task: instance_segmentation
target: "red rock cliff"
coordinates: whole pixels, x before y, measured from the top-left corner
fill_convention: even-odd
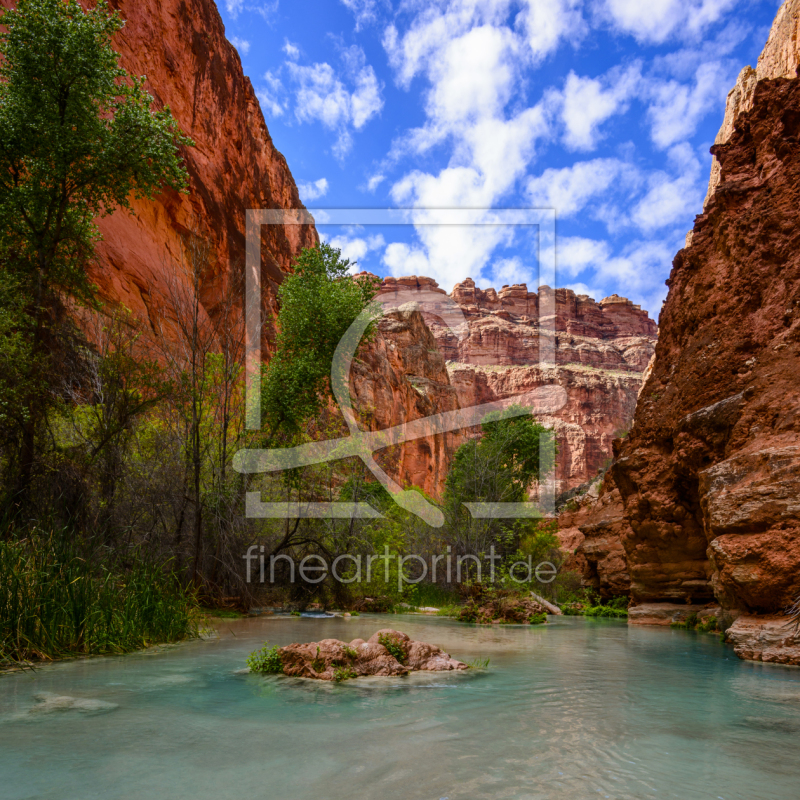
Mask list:
[[[620,449],[612,474],[624,504],[625,525],[621,536],[630,573],[635,618],[669,621],[670,603],[717,603],[733,616],[743,614],[730,631],[740,656],[800,664],[800,641],[773,619],[800,593],[800,281],[800,80],[797,76],[800,0],[790,0],[781,8],[753,81],[738,90],[743,102],[729,103],[725,124],[713,151],[718,165],[703,214],[697,218],[686,248],[677,253],[668,283],[670,290],[660,318],[660,335],[652,372],[640,396],[631,433]],[[768,615],[761,623],[749,614]]]
[[[558,383],[566,389],[568,402],[560,412],[544,421],[555,425],[559,446],[556,492],[571,488],[591,479],[610,460],[612,440],[628,427],[633,415],[642,372],[653,354],[657,328],[646,312],[625,299],[613,295],[600,303],[562,288],[555,291],[556,319],[556,367],[542,368],[539,364],[539,294],[528,292],[526,285],[480,290],[470,278],[455,286],[450,296],[428,277],[385,278],[382,292],[424,289],[429,295],[442,295],[443,308],[450,299],[462,312],[468,330],[454,332],[433,312],[424,312],[425,319],[447,370],[443,375],[436,366],[436,385],[447,388],[447,403],[435,392],[425,391],[438,410],[450,410],[451,394],[461,408],[511,397],[542,385]],[[463,438],[451,437],[438,441],[433,472],[426,480],[425,489],[442,486],[450,456]],[[409,376],[421,374],[422,359],[416,359]],[[373,391],[366,391],[359,402],[371,403]],[[424,458],[418,453],[409,463],[422,464]],[[400,367],[398,374],[400,380],[405,367]],[[553,292],[544,286],[540,292]],[[410,480],[410,471],[402,476]]]
[[[121,209],[98,222],[103,238],[97,249],[98,259],[90,274],[106,300],[121,303],[145,318],[163,299],[181,249],[181,235],[197,229],[211,241],[213,268],[203,281],[202,296],[205,308],[213,317],[215,301],[232,270],[243,270],[245,249],[244,218],[246,208],[302,208],[295,183],[284,158],[274,146],[249,79],[243,73],[237,50],[227,41],[221,17],[213,0],[109,0],[109,6],[127,22],[113,42],[122,66],[131,74],[147,76],[147,87],[158,107],[168,105],[182,130],[194,140],[195,146],[181,151],[190,177],[188,196],[168,191],[149,201],[133,201],[133,214]],[[300,249],[317,241],[313,226],[265,227],[263,238],[265,302],[269,302],[283,273]],[[0,0],[1,7],[15,7],[13,0]],[[81,0],[86,7],[96,5],[92,0]]]

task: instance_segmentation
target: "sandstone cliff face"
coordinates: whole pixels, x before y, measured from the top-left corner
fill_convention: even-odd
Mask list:
[[[741,115],[752,108],[754,93],[757,82],[764,79],[785,78],[794,78],[800,61],[800,5],[794,0],[790,0],[781,6],[774,21],[767,43],[758,60],[756,69],[746,65],[739,74],[736,85],[728,94],[723,122],[715,140],[715,144],[723,144],[731,138],[736,122]],[[720,181],[720,163],[715,154],[712,159],[712,168],[708,191],[704,204],[704,210]]]
[[[388,312],[380,321],[375,339],[360,350],[351,370],[351,393],[364,429],[379,430],[459,408],[457,392],[450,382],[445,363],[419,309],[411,303]],[[441,496],[450,461],[464,438],[459,431],[415,439],[378,453],[376,459],[391,477],[403,486],[416,486],[433,496]]]
[[[210,239],[213,262],[203,282],[201,295],[205,309],[213,318],[215,305],[233,271],[243,271],[245,251],[244,218],[246,208],[302,208],[295,183],[283,156],[275,149],[249,79],[244,76],[237,50],[226,40],[222,21],[214,0],[109,0],[109,8],[118,11],[127,24],[113,41],[123,67],[134,75],[147,75],[147,87],[158,107],[168,105],[182,130],[194,140],[195,146],[181,151],[190,177],[188,196],[168,191],[151,200],[133,201],[133,214],[121,209],[97,222],[104,240],[97,247],[97,262],[90,274],[106,301],[122,303],[144,319],[164,303],[182,249],[181,236],[194,231]],[[265,304],[273,300],[275,287],[299,250],[316,242],[314,226],[265,226],[263,237]],[[15,0],[0,0],[2,7],[15,7]],[[81,0],[86,7],[94,5],[93,0]]]
[[[576,296],[571,290],[541,287],[540,294],[528,292],[525,284],[482,290],[469,278],[455,286],[450,296],[463,312],[468,331],[454,333],[434,315],[425,315],[440,349],[448,363],[448,371],[462,408],[508,398],[546,384],[560,384],[567,392],[568,402],[560,412],[543,420],[555,428],[559,450],[555,491],[564,491],[592,479],[610,458],[612,440],[630,425],[641,380],[641,373],[651,359],[658,329],[647,313],[626,299],[615,295],[598,303],[587,296]],[[545,293],[554,294],[556,317],[555,366],[542,368],[539,364],[539,304]],[[423,285],[444,294],[429,278],[386,279],[384,287]]]
[[[556,367],[539,366],[539,294],[529,293],[524,285],[481,291],[470,278],[456,285],[450,296],[428,277],[384,278],[379,295],[419,291],[426,301],[422,313],[403,308],[403,323],[394,313],[379,326],[379,337],[366,353],[360,375],[352,380],[354,397],[362,415],[380,422],[374,430],[440,412],[483,404],[529,392],[539,386],[559,384],[566,390],[568,402],[557,414],[542,420],[555,428],[559,448],[555,491],[559,492],[589,481],[610,459],[613,439],[630,425],[641,381],[641,373],[652,358],[657,329],[646,313],[626,299],[614,296],[599,303],[564,289],[556,290]],[[431,437],[396,448],[397,453],[386,459],[387,471],[401,483],[417,485],[435,495],[440,495],[452,455],[466,437],[477,434],[473,430]],[[445,323],[448,307],[459,311],[455,331]]]
[[[792,0],[781,8],[748,97],[725,139],[712,149],[719,165],[719,179],[691,233],[691,245],[677,254],[668,283],[670,292],[660,318],[660,334],[652,373],[641,393],[631,434],[622,445],[612,472],[623,499],[627,527],[622,533],[634,602],[717,603],[734,613],[779,614],[800,592],[800,419],[798,412],[800,353],[800,79],[794,76],[798,62],[799,0]],[[766,648],[744,643],[740,634],[736,652],[755,658]],[[761,77],[784,72],[792,70],[792,77]],[[758,625],[743,625],[742,630],[759,631]]]

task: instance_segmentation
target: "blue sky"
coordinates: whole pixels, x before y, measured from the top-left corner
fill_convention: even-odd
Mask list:
[[[771,0],[266,0],[217,0],[229,40],[237,47],[257,93],[274,142],[286,158],[309,208],[472,208],[555,207],[557,215],[557,284],[600,299],[612,293],[626,295],[658,317],[672,260],[702,207],[712,160],[708,152],[722,120],[726,95],[744,64],[755,65],[779,4]],[[525,282],[534,291],[539,281],[529,237],[507,231],[486,235],[486,229],[400,226],[353,229],[319,225],[321,234],[366,269],[380,275],[429,275],[447,290],[469,275],[483,288]]]

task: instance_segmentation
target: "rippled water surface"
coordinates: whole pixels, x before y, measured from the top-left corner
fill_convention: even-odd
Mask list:
[[[220,623],[220,639],[187,643],[153,653],[66,663],[29,673],[0,675],[0,795],[4,800],[112,798],[322,800],[475,800],[479,798],[575,798],[797,800],[800,796],[800,670],[741,662],[714,636],[667,629],[629,628],[619,621],[552,618],[548,627],[473,627],[437,618],[368,616],[350,619],[262,618]],[[249,652],[266,640],[279,644],[328,638],[365,638],[387,625],[441,646],[460,659],[491,658],[488,672],[418,675],[403,679],[362,679],[339,685],[239,673]]]

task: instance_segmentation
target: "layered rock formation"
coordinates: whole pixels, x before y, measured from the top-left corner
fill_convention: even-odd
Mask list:
[[[800,92],[798,35],[800,0],[791,0],[780,9],[754,80],[739,87],[741,99],[729,104],[722,135],[712,150],[719,166],[703,214],[697,218],[687,246],[676,255],[668,283],[670,291],[660,318],[660,335],[652,372],[640,396],[631,433],[619,449],[612,474],[625,508],[619,532],[630,572],[632,598],[636,604],[719,604],[727,615],[779,614],[800,592],[800,383],[800,129]],[[733,629],[739,655],[800,664],[787,629],[780,636],[751,621]],[[785,647],[785,658],[776,656],[775,647]]]
[[[632,417],[642,373],[652,356],[657,333],[656,325],[643,310],[626,299],[615,295],[598,303],[585,295],[577,296],[570,290],[541,287],[540,294],[529,292],[525,284],[481,291],[470,278],[456,285],[449,297],[461,311],[467,330],[451,330],[435,312],[424,315],[447,364],[450,384],[455,388],[461,408],[513,397],[543,385],[559,384],[566,390],[568,401],[564,408],[545,422],[555,427],[559,449],[555,491],[566,490],[591,479],[610,458],[612,440],[626,429]],[[548,332],[539,326],[539,306],[553,299],[555,307],[555,366],[539,366],[539,343]],[[430,278],[385,278],[383,291],[393,291],[399,287],[420,288],[446,295]]]
[[[583,586],[592,589],[604,600],[630,595],[630,583],[626,554],[622,544],[623,534],[627,531],[621,495],[610,474],[606,474],[603,480],[597,480],[579,500],[577,507],[568,507],[558,518],[558,536],[561,548],[568,554],[564,567],[581,573]]]
[[[122,66],[132,74],[147,76],[146,88],[154,98],[156,107],[169,106],[182,131],[196,143],[180,152],[189,174],[189,195],[167,191],[151,200],[133,200],[133,213],[121,209],[97,222],[103,237],[97,248],[97,262],[89,273],[106,301],[122,303],[145,320],[155,309],[166,306],[183,248],[182,237],[195,232],[208,239],[211,246],[211,263],[203,277],[201,295],[204,307],[211,316],[232,275],[244,269],[246,208],[302,208],[295,184],[285,160],[272,142],[250,80],[243,73],[237,50],[227,41],[221,17],[213,0],[109,0],[109,6],[127,22],[113,42]],[[275,287],[299,250],[316,242],[314,226],[264,226],[263,237],[264,304],[272,303]],[[13,0],[0,0],[5,9],[17,5]],[[94,6],[93,0],[80,0],[85,7]]]
[[[715,145],[723,144],[730,139],[739,116],[752,108],[755,89],[757,82],[764,79],[785,78],[794,78],[800,62],[800,48],[797,43],[800,38],[800,6],[791,0],[780,7],[772,26],[767,43],[758,60],[756,69],[746,65],[739,74],[736,84],[727,96],[725,113],[723,122],[715,140]],[[704,204],[705,208],[720,182],[721,166],[716,154],[712,154],[712,167],[708,190]]]

